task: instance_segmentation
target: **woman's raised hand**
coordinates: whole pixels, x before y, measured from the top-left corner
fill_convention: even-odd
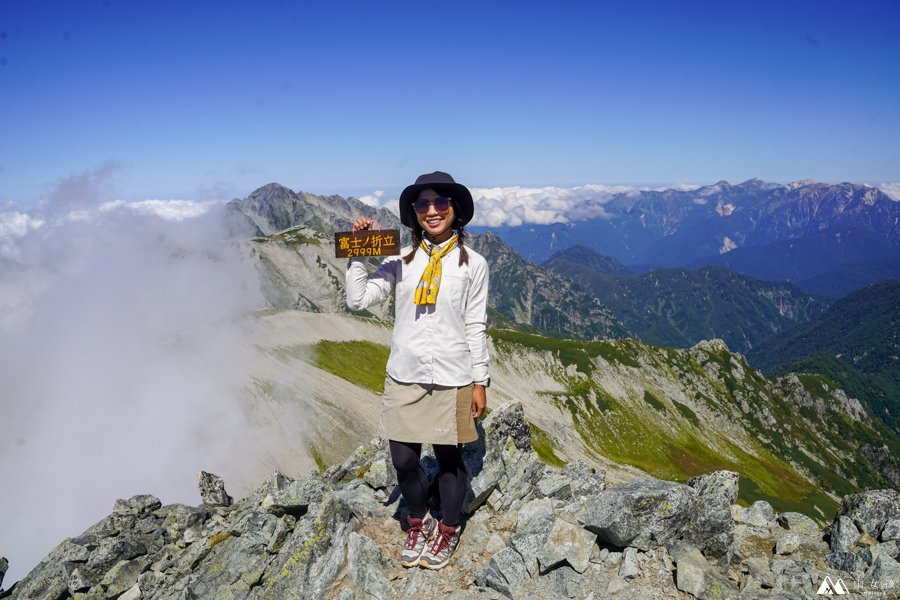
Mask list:
[[[353,224],[351,232],[355,233],[356,232],[370,229],[374,222],[372,219],[365,217],[359,217]]]

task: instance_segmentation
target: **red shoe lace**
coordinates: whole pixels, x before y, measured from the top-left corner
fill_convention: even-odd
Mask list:
[[[431,555],[438,555],[444,547],[449,547],[451,541],[456,531],[455,529],[446,530],[439,526],[439,532],[431,551]]]
[[[411,550],[414,549],[419,535],[422,533],[422,522],[418,525],[410,525],[407,531],[407,538],[406,547]]]

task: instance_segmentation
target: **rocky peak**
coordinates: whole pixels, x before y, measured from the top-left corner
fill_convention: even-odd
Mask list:
[[[796,373],[790,373],[777,380],[777,384],[785,391],[786,398],[797,405],[812,408],[820,417],[829,411],[845,414],[854,421],[868,422],[870,419],[859,400],[848,396],[845,391],[839,388],[828,388],[824,383],[819,394],[814,394],[805,387]]]
[[[202,473],[199,482],[203,502],[200,506],[166,505],[150,494],[117,501],[111,514],[79,536],[62,541],[31,573],[0,596],[18,599],[48,598],[171,599],[236,598],[255,599],[456,598],[584,598],[596,594],[629,598],[811,598],[826,575],[881,585],[896,579],[900,566],[896,559],[900,528],[900,501],[895,491],[875,491],[846,498],[833,523],[823,533],[810,518],[798,513],[777,514],[762,500],[746,508],[735,505],[739,475],[725,470],[693,478],[683,484],[653,479],[606,486],[605,474],[577,461],[557,470],[541,463],[530,447],[530,430],[521,403],[497,407],[480,425],[480,443],[465,445],[464,458],[469,475],[468,516],[461,544],[448,567],[440,572],[399,568],[400,525],[406,514],[385,440],[376,439],[324,473],[308,473],[294,479],[277,472],[248,497],[232,502],[220,478]],[[438,468],[428,452],[421,461],[431,482]]]
[[[335,231],[349,229],[353,220],[362,215],[375,219],[382,228],[400,228],[399,218],[388,210],[383,208],[375,209],[354,198],[345,198],[338,195],[320,196],[303,192],[296,192],[278,183],[270,183],[252,192],[246,199],[229,202],[229,209],[233,212],[238,212],[257,226],[263,235],[270,235],[295,227],[304,226],[330,237]]]
[[[809,186],[818,184],[819,183],[812,179],[802,179],[786,184],[784,187],[789,190],[793,190]]]

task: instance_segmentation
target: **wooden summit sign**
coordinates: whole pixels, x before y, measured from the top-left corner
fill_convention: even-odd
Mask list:
[[[400,251],[400,231],[396,229],[387,229],[383,230],[366,230],[355,232],[335,232],[335,250],[337,258],[398,255]]]

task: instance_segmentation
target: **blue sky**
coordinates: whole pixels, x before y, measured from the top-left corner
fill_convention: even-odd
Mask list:
[[[0,6],[0,199],[25,208],[50,194],[60,179],[96,168],[110,173],[109,194],[122,199],[173,198],[202,200],[241,197],[271,180],[310,192],[360,195],[383,189],[389,199],[420,173],[442,168],[470,186],[709,183],[722,179],[737,182],[756,177],[780,183],[800,179],[878,183],[900,181],[900,2],[339,2],[167,2],[3,0]]]

